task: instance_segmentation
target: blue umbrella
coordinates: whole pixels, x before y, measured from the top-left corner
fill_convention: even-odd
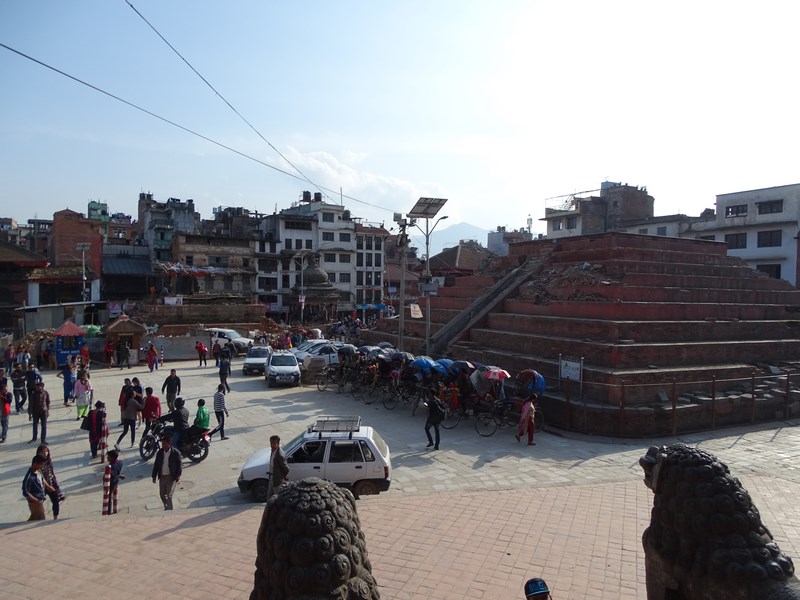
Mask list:
[[[526,369],[518,374],[516,378],[518,382],[524,385],[526,390],[533,392],[540,396],[544,393],[546,385],[544,377],[534,369]]]
[[[446,367],[443,365],[437,362],[435,362],[430,368],[431,371],[434,371],[446,377],[449,373]]]
[[[432,358],[428,356],[419,356],[412,360],[408,365],[415,368],[419,368],[427,372],[436,364]]]
[[[441,358],[436,361],[437,364],[442,365],[445,369],[449,369],[453,364],[455,362],[451,359],[447,358]]]

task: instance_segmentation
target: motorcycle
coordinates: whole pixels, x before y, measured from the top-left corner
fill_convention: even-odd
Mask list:
[[[178,449],[181,455],[196,463],[202,462],[209,455],[210,443],[209,429],[201,430],[191,428],[185,431]],[[174,426],[157,420],[140,441],[139,448],[140,455],[145,462],[154,456],[160,447],[160,439],[165,435],[171,436],[174,431]]]

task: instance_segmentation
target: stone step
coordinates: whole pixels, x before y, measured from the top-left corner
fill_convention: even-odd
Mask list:
[[[700,303],[757,304],[800,304],[800,291],[794,290],[723,289],[705,288],[689,288],[658,286],[643,286],[629,285],[625,283],[610,282],[605,285],[583,285],[579,283],[570,285],[546,285],[542,289],[553,298],[567,300],[587,296],[589,301],[606,300],[610,302],[623,301],[632,301],[658,303],[665,302]]]
[[[478,328],[470,330],[469,341],[488,348],[512,348],[524,354],[551,357],[562,355],[583,357],[592,364],[609,368],[641,368],[643,364],[661,367],[693,366],[705,364],[711,360],[715,363],[740,363],[743,356],[758,357],[759,362],[783,361],[800,355],[800,339],[793,338],[783,339],[664,343],[635,343],[625,344],[586,339],[582,340],[566,337],[529,334]]]
[[[533,315],[506,313],[491,313],[488,318],[485,327],[493,330],[532,334],[572,337],[578,332],[582,339],[593,339],[611,342],[629,340],[640,343],[647,342],[683,342],[736,340],[779,339],[787,335],[800,337],[800,321],[774,320],[745,321],[741,320],[665,320],[661,321],[584,319],[556,317],[547,315]]]
[[[503,304],[505,313],[533,314],[577,318],[594,318],[616,320],[703,320],[707,318],[753,320],[780,320],[800,316],[800,312],[795,312],[794,307],[783,304],[744,304],[722,303],[646,302],[602,302],[558,300],[554,301],[525,298],[506,299]]]

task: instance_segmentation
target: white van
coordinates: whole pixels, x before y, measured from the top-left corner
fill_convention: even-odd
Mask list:
[[[309,477],[319,477],[351,490],[356,497],[375,494],[388,490],[391,484],[391,468],[390,451],[385,441],[372,427],[362,425],[360,416],[323,416],[294,438],[282,445],[287,458],[289,469],[288,481],[297,481]],[[238,480],[239,492],[251,494],[256,501],[266,501],[269,481],[269,464],[271,449],[267,447],[254,453],[245,463]]]

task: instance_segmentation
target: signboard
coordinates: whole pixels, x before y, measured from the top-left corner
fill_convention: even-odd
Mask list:
[[[410,310],[410,314],[411,318],[420,319],[423,317],[422,310],[418,304],[410,304],[409,306]]]
[[[164,298],[164,304],[171,306],[178,306],[183,304],[182,300],[184,299],[180,296],[176,296],[174,297],[168,296]]]
[[[581,381],[582,361],[574,361],[561,358],[560,361],[560,377],[563,379],[569,379],[575,381]]]
[[[122,304],[119,302],[108,302],[107,306],[110,318],[115,318],[119,316],[122,312]]]
[[[300,295],[298,299],[300,304],[302,305],[305,304],[306,299],[305,295]]]

